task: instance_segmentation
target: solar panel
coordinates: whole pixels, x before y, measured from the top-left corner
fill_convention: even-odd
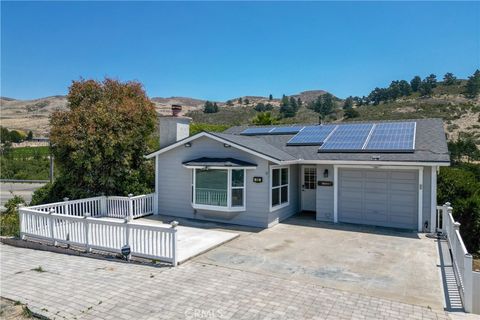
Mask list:
[[[272,130],[269,134],[295,134],[299,132],[303,127],[304,126],[292,126],[288,127],[277,127]]]
[[[345,151],[361,151],[370,132],[374,124],[350,124],[348,125],[339,125],[333,133],[328,137],[319,150],[319,152],[326,151],[338,150]]]
[[[397,123],[381,123],[376,125],[364,149],[370,151],[376,150],[381,151],[393,150],[398,151],[414,151],[414,142],[416,122],[399,122]]]
[[[290,139],[287,143],[287,145],[321,145],[331,132],[335,129],[336,125],[319,125],[317,126],[307,126],[302,129],[299,133]]]
[[[272,129],[273,131],[274,127],[264,127],[260,128],[248,128],[241,132],[240,134],[243,135],[261,135],[268,134]]]

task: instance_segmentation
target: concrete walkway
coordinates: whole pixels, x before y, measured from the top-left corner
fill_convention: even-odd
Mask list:
[[[1,261],[1,296],[10,299],[26,303],[32,311],[53,319],[399,319],[448,319],[448,315],[443,311],[324,287],[300,280],[287,280],[275,276],[205,264],[193,260],[176,268],[161,268],[26,249],[0,245]]]

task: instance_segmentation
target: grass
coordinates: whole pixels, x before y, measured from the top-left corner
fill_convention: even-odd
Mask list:
[[[41,267],[43,266],[39,266],[39,267],[31,269],[31,271],[35,271],[41,273],[47,272]]]
[[[4,179],[37,180],[49,180],[49,151],[48,147],[43,146],[41,147],[31,147],[13,148],[6,154],[0,156],[0,165],[1,167],[0,178]]]

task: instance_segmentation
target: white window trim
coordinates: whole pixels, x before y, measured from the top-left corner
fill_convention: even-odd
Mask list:
[[[289,205],[290,197],[290,186],[291,180],[290,171],[290,166],[286,165],[272,165],[270,166],[269,175],[269,210],[270,212],[275,211],[288,206]],[[281,169],[286,167],[287,171],[287,176],[288,178],[287,191],[288,198],[287,202],[274,206],[272,206],[272,200],[273,178],[273,170],[276,169]],[[280,188],[286,185],[280,185],[279,188]],[[281,178],[281,173],[280,175],[280,180]],[[281,195],[281,190],[280,193]]]
[[[214,170],[227,170],[227,206],[216,206],[212,205],[196,204],[196,169],[205,169],[205,167],[199,167],[197,168],[192,168],[192,176],[193,176],[191,189],[192,195],[192,202],[191,204],[194,209],[209,210],[213,211],[234,212],[240,212],[246,210],[246,177],[247,173],[246,168],[217,167],[213,168],[208,168]],[[232,170],[243,170],[243,187],[232,187]],[[243,206],[232,206],[232,189],[243,189]]]

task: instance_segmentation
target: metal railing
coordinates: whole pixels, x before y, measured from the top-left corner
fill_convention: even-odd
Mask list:
[[[195,203],[203,205],[222,206],[227,206],[227,198],[228,200],[227,190],[221,189],[199,188],[195,188]]]

